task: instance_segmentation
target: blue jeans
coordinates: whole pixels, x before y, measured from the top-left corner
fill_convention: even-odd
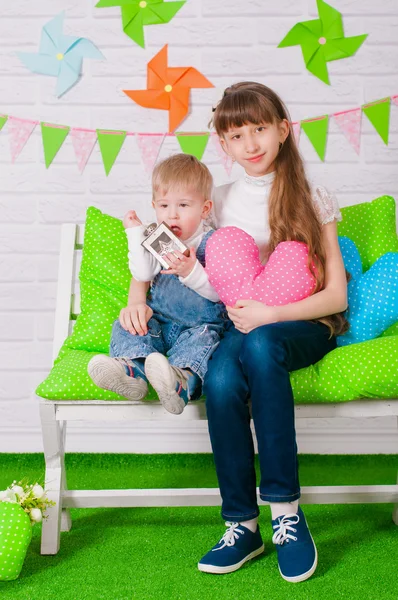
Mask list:
[[[202,324],[196,327],[187,328],[177,323],[173,323],[158,314],[157,318],[153,317],[148,321],[148,332],[145,336],[132,335],[121,326],[119,320],[115,321],[113,325],[110,346],[110,357],[124,357],[132,359],[143,358],[154,352],[158,352],[168,357],[171,365],[182,368],[188,368],[197,375],[203,381],[210,356],[217,346],[223,329],[221,326],[212,324]]]
[[[253,441],[250,427],[249,398],[252,404],[252,416],[257,437],[261,476],[260,495],[262,500],[270,502],[290,502],[300,498],[297,452],[294,417],[294,400],[288,372],[314,364],[336,347],[336,337],[329,338],[330,332],[324,324],[307,321],[291,321],[275,323],[259,327],[246,335],[241,333],[231,324],[209,362],[204,388],[206,398],[208,425],[222,500],[222,516],[225,520],[240,521],[255,518],[260,513],[257,504]]]

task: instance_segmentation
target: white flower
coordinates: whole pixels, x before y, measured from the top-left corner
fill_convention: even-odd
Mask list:
[[[33,522],[37,522],[38,523],[42,521],[42,513],[40,509],[36,508],[32,508],[30,512],[30,517]]]
[[[11,488],[12,491],[19,496],[21,496],[24,492],[23,488],[21,486],[17,485],[13,485]]]
[[[0,501],[7,502],[17,503],[17,499],[16,494],[12,490],[8,488],[0,493]]]
[[[35,484],[32,489],[33,496],[38,499],[41,499],[45,494],[44,490],[42,486],[38,484]]]

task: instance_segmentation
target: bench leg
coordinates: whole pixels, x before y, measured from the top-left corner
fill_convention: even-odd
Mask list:
[[[60,531],[66,531],[70,529],[71,525],[70,512],[66,509],[62,510],[62,493],[66,486],[66,479],[64,457],[65,440],[66,430],[66,422],[59,423],[56,419],[56,404],[49,401],[40,403],[40,414],[41,418],[44,452],[46,468],[45,483],[45,489],[48,499],[55,501],[55,506],[49,507],[47,511],[47,517],[42,522],[41,554],[55,554],[59,551],[60,541]]]
[[[393,508],[392,518],[394,523],[398,526],[398,503],[394,505]],[[397,475],[397,485],[398,483],[398,473]]]

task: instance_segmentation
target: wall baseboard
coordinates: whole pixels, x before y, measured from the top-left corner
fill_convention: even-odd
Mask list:
[[[157,423],[143,422],[136,426],[114,423],[108,425],[88,422],[80,423],[72,423],[68,424],[66,448],[67,452],[112,453],[202,453],[211,452],[206,421],[193,421],[177,424],[166,422]],[[398,434],[397,419],[385,418],[373,419],[301,419],[297,424],[297,440],[299,452],[305,454],[398,454]],[[0,427],[0,453],[32,453],[43,452],[41,431],[39,427],[14,426]]]

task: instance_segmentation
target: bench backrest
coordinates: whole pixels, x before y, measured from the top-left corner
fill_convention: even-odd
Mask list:
[[[84,225],[72,224],[63,224],[61,228],[61,242],[60,247],[57,290],[53,346],[53,361],[57,356],[60,349],[65,340],[69,335],[74,322],[80,312],[80,289],[78,276],[84,239]]]

